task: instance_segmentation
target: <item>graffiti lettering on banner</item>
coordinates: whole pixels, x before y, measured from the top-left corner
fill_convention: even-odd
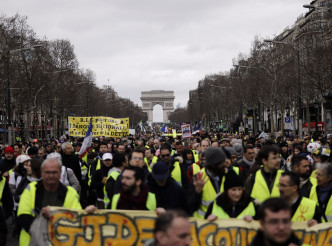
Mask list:
[[[129,118],[123,118],[101,117],[74,117],[68,116],[68,126],[69,136],[80,137],[85,137],[87,131],[90,123],[90,118],[92,118],[93,129],[92,130],[93,137],[103,136],[110,137],[123,137],[129,135]]]
[[[153,232],[155,217],[155,213],[150,211],[101,210],[91,214],[87,214],[84,210],[69,210],[55,207],[51,207],[51,216],[48,222],[48,227],[44,229],[48,235],[50,245],[58,246],[85,245],[134,245],[143,246],[146,241],[153,238]],[[209,222],[205,220],[191,218],[192,245],[202,246],[205,245],[249,245],[253,238],[256,234],[260,224],[256,220],[250,223],[237,219],[217,220],[214,222]],[[324,223],[308,228],[305,222],[297,222],[292,225],[294,232],[305,244],[314,245],[330,245],[332,238],[332,223]],[[46,233],[41,228],[40,233]]]

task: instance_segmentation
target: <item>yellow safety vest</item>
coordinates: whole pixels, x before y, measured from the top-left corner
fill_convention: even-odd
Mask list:
[[[152,159],[151,163],[149,164],[147,159],[148,158],[144,157],[144,161],[150,173],[151,171],[152,173],[152,170],[150,166],[151,164],[155,164],[157,162],[158,158],[157,156],[154,156]]]
[[[174,168],[171,174],[171,176],[182,188],[182,182],[181,173],[180,164],[177,160],[174,164]]]
[[[239,167],[233,166],[232,165],[232,169],[238,176],[239,174]]]
[[[262,170],[258,170],[255,174],[256,175],[255,180],[252,191],[251,192],[251,197],[255,199],[259,200],[259,202],[263,202],[267,199],[273,197],[280,197],[280,192],[278,188],[279,182],[280,177],[283,172],[282,170],[278,170],[277,173],[273,186],[271,194],[262,173]]]
[[[92,165],[89,166],[88,179],[89,179],[88,182],[89,187],[91,184],[92,179],[91,168]],[[101,159],[98,159],[96,167],[96,170],[95,171],[99,170],[101,167]]]
[[[2,201],[1,203],[3,191],[5,186],[6,180],[3,176],[2,179],[0,182],[0,206],[2,206]]]
[[[106,184],[110,177],[111,177],[116,181],[118,177],[121,174],[117,171],[112,171],[108,176],[104,186],[103,188],[104,194],[104,201],[105,209],[107,209],[107,208],[110,203],[110,199],[107,194],[106,188]]]
[[[327,222],[332,222],[332,196],[330,197],[325,210],[325,215],[327,219]],[[317,190],[317,186],[313,186],[311,190],[310,197],[308,198],[312,200],[318,205],[319,205],[318,201]]]
[[[156,209],[157,205],[156,198],[154,193],[148,192],[148,195],[146,203],[146,208],[151,211],[154,211]],[[120,198],[120,193],[118,193],[113,196],[111,208],[112,210],[116,210],[117,208],[118,202]]]
[[[313,171],[310,177],[312,178],[316,178],[317,169]]]
[[[230,218],[228,214],[224,211],[222,207],[220,207],[214,200],[214,202],[211,214],[217,215],[218,219],[226,219]],[[247,215],[249,215],[253,217],[256,215],[255,207],[253,202],[251,201],[248,205],[236,218],[241,219]]]
[[[210,177],[207,182],[204,186],[202,192],[202,197],[201,204],[198,210],[194,213],[194,217],[204,219],[209,206],[215,199],[216,198],[217,194],[210,179]],[[225,175],[224,177],[223,175],[220,188],[220,192],[221,194],[224,190]],[[202,175],[206,174],[205,168],[201,169]]]
[[[199,165],[195,163],[192,164],[193,168],[193,175],[195,175],[199,172],[200,172],[201,169]]]
[[[195,152],[197,151],[193,150],[192,151],[194,157],[194,161],[195,163],[199,161],[199,154]]]
[[[36,189],[37,181],[33,181],[35,182],[31,182],[23,192],[21,196],[18,208],[17,216],[24,215],[22,214],[32,215],[34,218],[36,215],[35,207]],[[82,209],[82,208],[79,201],[79,196],[75,190],[75,189],[69,186],[65,186],[67,190],[65,199],[63,205],[64,208],[78,209]],[[30,234],[23,229],[21,229],[19,241],[19,245],[22,246],[28,246],[30,241]]]
[[[293,216],[291,221],[293,222],[300,221],[307,221],[311,219],[313,219],[315,212],[316,206],[316,202],[305,197],[302,197],[302,199],[296,211]]]

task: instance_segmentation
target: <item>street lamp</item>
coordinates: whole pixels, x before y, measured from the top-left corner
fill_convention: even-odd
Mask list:
[[[301,83],[300,64],[300,57],[299,50],[299,46],[298,43],[296,47],[295,45],[297,60],[297,70],[298,88],[298,125],[299,135],[302,139],[302,117],[303,119],[302,105],[301,94],[302,96]],[[281,41],[273,40],[269,40],[267,39],[263,42],[278,44],[285,45],[289,45],[288,43]]]
[[[7,108],[8,116],[7,114],[8,120],[7,124],[8,132],[8,144],[11,145],[12,143],[12,138],[11,133],[12,135],[11,128],[11,94],[10,89],[11,91],[10,84],[10,55],[27,50],[32,50],[36,48],[43,46],[39,44],[31,46],[7,51],[7,54],[5,54],[6,59],[7,79]],[[4,51],[0,50],[1,53],[4,53],[2,52]]]

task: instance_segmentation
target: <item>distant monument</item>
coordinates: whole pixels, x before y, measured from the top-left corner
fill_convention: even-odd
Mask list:
[[[163,109],[163,122],[168,123],[170,122],[169,117],[170,113],[174,111],[174,91],[154,90],[150,91],[143,91],[141,92],[141,96],[140,98],[142,102],[142,110],[148,114],[148,122],[153,122],[153,107],[156,105],[161,105]]]

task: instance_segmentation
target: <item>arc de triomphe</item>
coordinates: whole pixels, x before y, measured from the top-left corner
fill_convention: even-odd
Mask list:
[[[140,98],[142,102],[142,110],[148,114],[148,122],[153,122],[153,107],[158,104],[162,106],[163,110],[163,122],[167,123],[171,122],[169,120],[169,114],[174,111],[174,91],[154,90],[150,91],[143,91],[141,92],[141,96]]]

